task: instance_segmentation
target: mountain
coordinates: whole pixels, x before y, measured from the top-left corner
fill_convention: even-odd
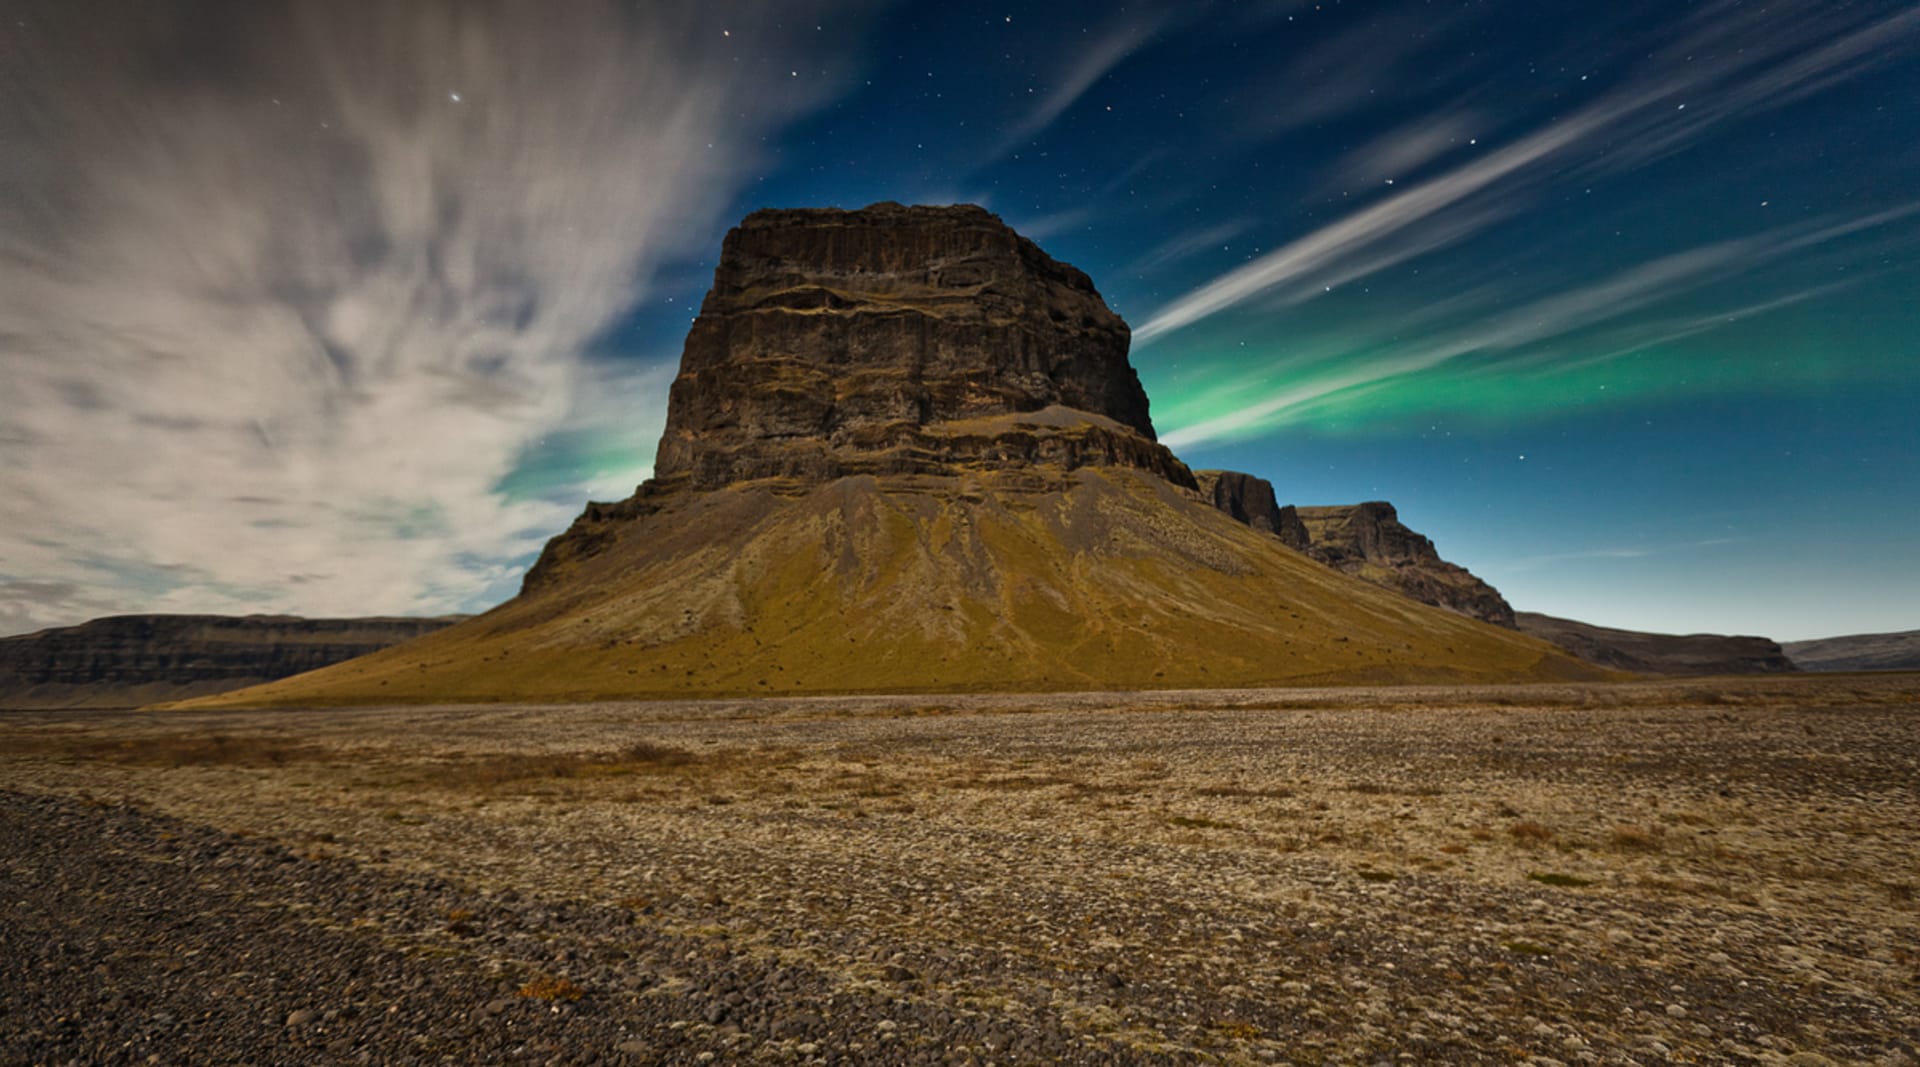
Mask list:
[[[1671,635],[1613,629],[1535,613],[1521,612],[1516,617],[1520,631],[1554,643],[1595,664],[1619,670],[1664,675],[1700,675],[1791,672],[1797,668],[1778,644],[1764,637],[1707,635]]]
[[[1816,671],[1887,670],[1920,670],[1920,630],[1892,633],[1855,635],[1786,643],[1783,647],[1788,657],[1802,670]]]
[[[1255,529],[1273,534],[1284,543],[1340,571],[1425,603],[1510,629],[1514,628],[1514,611],[1497,590],[1462,567],[1441,558],[1430,540],[1402,524],[1393,505],[1383,502],[1321,507],[1279,506],[1272,484],[1265,479],[1237,471],[1203,470],[1195,473],[1200,489],[1213,506]]]
[[[981,208],[875,205],[863,210],[757,211],[729,234],[674,382],[655,475],[625,502],[592,505],[543,551],[517,597],[495,610],[406,646],[199,705],[575,699],[702,694],[1133,688],[1598,677],[1604,673],[1532,638],[1425,605],[1333,570],[1215,508],[1191,470],[1155,439],[1146,396],[1127,358],[1129,332],[1081,271],[1056,261]]]
[[[133,615],[98,618],[82,624],[0,639],[0,709],[129,707],[228,691],[316,669],[379,650],[452,625],[463,617],[310,619],[287,616]]]
[[[1420,601],[1452,610],[1506,628],[1514,628],[1514,611],[1493,587],[1458,565],[1442,559],[1429,539],[1402,525],[1392,504],[1376,501],[1354,505],[1297,508],[1298,516],[1308,535],[1310,553],[1339,570],[1395,590]]]
[[[1666,675],[1760,673],[1796,670],[1780,646],[1765,638],[1706,635],[1669,635],[1612,629],[1535,613],[1515,613],[1499,591],[1464,568],[1441,558],[1430,540],[1401,523],[1393,506],[1383,501],[1332,507],[1280,506],[1270,481],[1235,471],[1203,470],[1195,473],[1202,494],[1219,510],[1336,569],[1425,603],[1529,634],[1553,644],[1594,665],[1615,670]],[[1890,662],[1899,662],[1899,651],[1892,651]],[[1880,635],[1896,639],[1914,635]]]

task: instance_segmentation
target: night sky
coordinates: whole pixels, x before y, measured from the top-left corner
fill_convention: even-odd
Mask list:
[[[757,207],[977,202],[1087,273],[1134,330],[1134,353],[1161,437],[1193,466],[1239,468],[1272,479],[1283,504],[1392,500],[1405,520],[1525,609],[1643,630],[1757,633],[1783,640],[1920,626],[1920,5],[1888,2],[1269,2],[1140,4],[253,2],[2,0],[0,53],[0,634],[131,611],[429,614],[480,610],[510,595],[537,548],[592,499],[624,498],[648,472],[681,342],[729,225]]]

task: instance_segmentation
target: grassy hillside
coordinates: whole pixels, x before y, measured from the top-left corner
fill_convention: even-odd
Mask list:
[[[541,591],[408,645],[279,682],[191,702],[196,707],[424,702],[576,700],[656,696],[997,690],[1001,691],[1594,678],[1603,673],[1540,641],[1423,605],[1324,567],[1150,475],[1120,468],[1085,468],[1044,487],[1031,472],[884,482],[863,476],[805,489],[762,482],[694,495],[621,527],[614,542]]]

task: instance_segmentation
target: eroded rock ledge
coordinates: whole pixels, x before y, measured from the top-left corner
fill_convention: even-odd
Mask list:
[[[688,336],[655,467],[659,481],[705,490],[762,478],[796,478],[815,483],[853,474],[938,473],[984,467],[1114,464],[1145,468],[1186,486],[1194,483],[1183,465],[1155,441],[1146,396],[1127,358],[1130,330],[1104,303],[1085,273],[1054,260],[987,211],[974,206],[912,207],[884,202],[859,211],[819,209],[755,211],[727,236],[711,290]],[[1045,419],[1008,419],[1046,411]]]

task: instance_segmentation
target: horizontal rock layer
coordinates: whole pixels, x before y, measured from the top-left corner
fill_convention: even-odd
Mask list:
[[[1505,599],[1490,585],[1462,567],[1441,558],[1430,540],[1399,522],[1396,510],[1390,503],[1375,501],[1356,505],[1298,508],[1298,514],[1310,537],[1310,553],[1335,568],[1395,590],[1414,599],[1511,629],[1515,627],[1514,611]]]
[[[1054,260],[982,208],[875,205],[866,209],[756,211],[726,237],[711,290],[688,335],[654,471],[662,483],[706,490],[765,477],[818,483],[851,474],[930,473],[984,465],[1014,467],[1036,462],[1140,466],[1191,485],[1183,466],[1155,442],[1146,395],[1127,359],[1129,328],[1105,305],[1084,272]],[[1102,438],[1049,447],[1026,439],[997,444],[978,435],[929,432],[926,427],[1050,409],[1070,409],[1096,416]],[[1032,427],[1007,426],[1009,434],[1031,433]]]
[[[287,616],[134,615],[100,618],[78,625],[0,639],[0,707],[120,707],[223,691],[304,672],[364,655],[452,625],[461,617],[310,619]]]

